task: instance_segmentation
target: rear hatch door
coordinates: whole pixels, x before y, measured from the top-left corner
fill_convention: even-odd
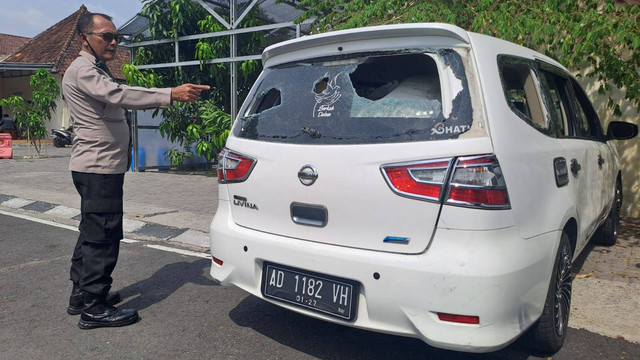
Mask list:
[[[232,202],[232,219],[240,226],[296,239],[356,248],[403,253],[419,253],[427,248],[438,220],[441,204],[438,200],[407,198],[393,191],[380,166],[388,164],[441,159],[449,161],[458,155],[491,153],[490,138],[474,118],[463,58],[468,50],[423,49],[419,51],[357,55],[335,59],[323,59],[292,63],[266,69],[256,83],[227,142],[227,148],[255,159],[256,164],[247,180],[221,187]]]

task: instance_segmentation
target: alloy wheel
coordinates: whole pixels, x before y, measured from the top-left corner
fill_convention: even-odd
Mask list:
[[[572,261],[571,254],[568,243],[561,248],[561,249],[558,255],[559,257],[557,265],[556,278],[555,301],[554,305],[555,313],[555,329],[558,336],[563,336],[567,326],[569,317],[572,286],[571,269]]]

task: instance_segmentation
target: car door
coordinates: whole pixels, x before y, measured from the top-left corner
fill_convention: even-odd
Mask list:
[[[553,120],[561,129],[558,135],[564,150],[565,159],[569,170],[569,185],[574,195],[578,226],[577,249],[582,249],[595,229],[601,211],[602,197],[600,190],[602,179],[598,168],[597,159],[600,150],[595,141],[591,138],[585,135],[585,130],[578,121],[578,117],[576,113],[575,98],[570,78],[563,71],[545,63],[541,63],[541,73],[544,79],[547,96],[548,107]]]
[[[610,144],[607,144],[605,135],[598,117],[592,105],[584,91],[576,81],[572,78],[572,88],[575,95],[574,102],[577,118],[576,120],[579,125],[580,136],[584,138],[592,141],[597,150],[597,154],[593,157],[586,160],[592,163],[595,162],[594,171],[593,191],[601,193],[599,220],[603,220],[607,216],[609,205],[612,203],[615,192],[615,185],[617,168],[612,150]]]

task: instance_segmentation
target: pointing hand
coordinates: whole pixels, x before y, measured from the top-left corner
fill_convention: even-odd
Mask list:
[[[202,91],[210,89],[210,85],[199,85],[187,83],[179,86],[172,89],[171,94],[171,100],[181,102],[194,102],[199,99],[200,95]]]

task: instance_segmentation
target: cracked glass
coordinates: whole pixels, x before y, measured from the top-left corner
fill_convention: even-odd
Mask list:
[[[234,133],[237,137],[263,141],[302,144],[360,144],[423,141],[456,138],[470,129],[473,120],[471,101],[462,60],[457,52],[451,49],[428,50],[358,55],[351,57],[309,60],[265,69],[256,84],[234,128]]]

